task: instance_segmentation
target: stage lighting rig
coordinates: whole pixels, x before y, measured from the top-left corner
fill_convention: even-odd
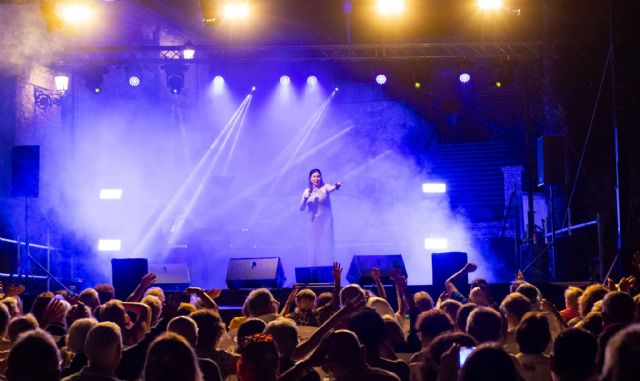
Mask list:
[[[377,0],[376,5],[377,5],[377,9],[380,14],[384,16],[395,16],[400,14],[404,12],[406,7],[405,0]]]
[[[184,85],[184,74],[187,69],[187,66],[178,64],[169,64],[161,66],[166,74],[166,79],[167,85],[170,90],[172,94],[178,94],[181,92]]]

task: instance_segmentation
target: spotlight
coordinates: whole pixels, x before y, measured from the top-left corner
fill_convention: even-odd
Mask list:
[[[337,87],[335,87],[334,90],[336,92],[338,92],[340,89]]]
[[[251,91],[254,92],[256,91],[256,86],[252,86]]]
[[[377,8],[379,13],[384,16],[391,15],[397,15],[405,11],[405,5],[406,5],[404,0],[377,0]]]
[[[98,244],[98,251],[107,252],[117,252],[121,250],[121,240],[115,239],[99,239]]]
[[[414,84],[414,88],[416,89],[420,89],[421,87],[421,83],[419,82],[415,82]]]
[[[62,21],[71,24],[85,24],[89,22],[93,17],[93,10],[90,6],[87,1],[75,1],[71,2],[66,2],[58,3],[56,7],[56,11],[58,15]]]
[[[241,1],[231,1],[224,4],[223,12],[225,19],[230,19],[234,20],[247,18],[249,14],[249,6],[247,2]]]
[[[425,238],[424,243],[424,245],[425,249],[430,250],[436,249],[437,250],[447,249],[448,245],[448,240],[445,238]]]
[[[133,87],[139,86],[142,82],[143,78],[141,66],[138,64],[130,64],[125,67],[125,73],[128,80],[129,85]]]
[[[316,76],[315,76],[312,75],[307,78],[307,84],[310,86],[317,86],[318,82],[318,80]]]
[[[184,73],[187,67],[183,65],[168,64],[170,65],[163,65],[162,68],[165,72],[166,76],[167,85],[173,94],[179,94],[184,86]]]
[[[502,6],[504,1],[500,0],[477,0],[478,5],[481,10],[485,11],[494,10],[492,11],[499,10]]]
[[[103,87],[103,76],[107,71],[106,67],[100,66],[91,66],[83,69],[83,75],[86,87],[92,92],[96,93],[96,94],[101,92]]]
[[[68,89],[69,83],[69,77],[66,75],[58,75],[54,77],[56,91],[61,95],[64,95]]]
[[[376,81],[379,85],[383,85],[387,82],[387,78],[386,75],[382,74],[380,74],[376,76]]]
[[[464,72],[459,75],[459,81],[464,84],[468,83],[471,79],[471,77],[469,73]]]
[[[190,60],[194,59],[195,53],[195,49],[193,45],[189,40],[185,45],[182,52],[182,58],[186,60]]]
[[[286,75],[284,75],[280,77],[280,84],[284,86],[286,86],[290,85],[291,81],[290,77]]]
[[[215,87],[220,87],[225,84],[223,83],[225,82],[223,77],[219,75],[216,75],[213,80],[213,83]]]
[[[495,83],[495,87],[497,88],[501,88],[502,87],[502,83],[500,81],[496,81]]]

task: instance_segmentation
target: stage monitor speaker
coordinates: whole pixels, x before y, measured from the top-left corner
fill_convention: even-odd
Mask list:
[[[315,267],[301,267],[295,268],[296,283],[308,284],[321,283],[333,283],[333,266],[317,266]]]
[[[233,258],[229,259],[226,280],[227,286],[231,289],[249,289],[265,287],[270,288],[278,288],[282,287],[286,279],[284,275],[284,271],[279,257],[267,257],[265,258]]]
[[[156,274],[156,280],[154,284],[159,287],[168,292],[181,292],[190,285],[190,278],[187,263],[177,263],[173,264],[148,264],[148,272]]]
[[[444,289],[444,284],[447,279],[467,264],[467,253],[463,252],[444,252],[442,253],[432,253],[431,257],[432,267],[432,284],[436,287],[437,293]],[[468,285],[468,277],[466,273],[461,277],[460,286],[464,286]]]
[[[124,301],[137,286],[141,280],[142,276],[148,273],[148,262],[146,258],[114,259],[111,260],[112,272],[112,281],[115,291],[115,296],[116,298]]]
[[[357,255],[353,256],[346,278],[350,283],[357,283],[361,285],[372,285],[373,281],[370,270],[374,267],[380,268],[381,273],[381,280],[383,284],[393,284],[389,276],[391,268],[396,268],[405,276],[407,275],[404,263],[401,254],[396,254],[394,255]]]
[[[12,176],[11,193],[12,197],[28,197],[37,198],[39,195],[39,177],[40,155],[40,146],[32,145],[34,146],[14,146],[12,150]]]
[[[564,184],[565,171],[565,148],[563,138],[558,136],[544,136],[537,139],[537,178],[538,186],[553,185]]]

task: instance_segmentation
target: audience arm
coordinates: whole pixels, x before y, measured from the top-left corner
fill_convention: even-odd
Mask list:
[[[453,294],[455,292],[459,292],[455,284],[455,281],[462,276],[467,273],[474,272],[477,268],[476,264],[471,263],[467,263],[463,268],[454,274],[445,281],[445,289],[449,295]]]
[[[376,287],[378,294],[378,296],[386,300],[387,300],[386,290],[385,292],[384,286],[381,281],[381,272],[379,268],[375,267],[372,267],[370,271],[371,272],[371,276]]]
[[[149,274],[145,274],[141,279],[139,284],[129,296],[126,301],[129,302],[140,302],[144,296],[145,291],[152,285],[156,282],[156,275],[152,273]]]

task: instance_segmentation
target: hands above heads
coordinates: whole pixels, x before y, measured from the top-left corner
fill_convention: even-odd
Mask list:
[[[341,278],[342,270],[343,270],[340,263],[338,262],[334,262],[333,265],[333,273],[334,281],[339,281]]]
[[[381,272],[379,268],[375,267],[372,267],[370,273],[371,271],[371,276],[373,280],[376,284],[381,282]]]
[[[465,270],[470,273],[473,272],[475,272],[477,269],[477,265],[474,263],[467,263],[465,266]]]
[[[145,274],[141,279],[140,284],[142,287],[146,289],[150,287],[154,284],[157,278],[156,274],[150,273],[149,274]]]
[[[42,321],[42,327],[45,328],[51,324],[55,322],[60,322],[64,318],[66,311],[66,307],[60,298],[54,298],[47,306],[43,314]]]

